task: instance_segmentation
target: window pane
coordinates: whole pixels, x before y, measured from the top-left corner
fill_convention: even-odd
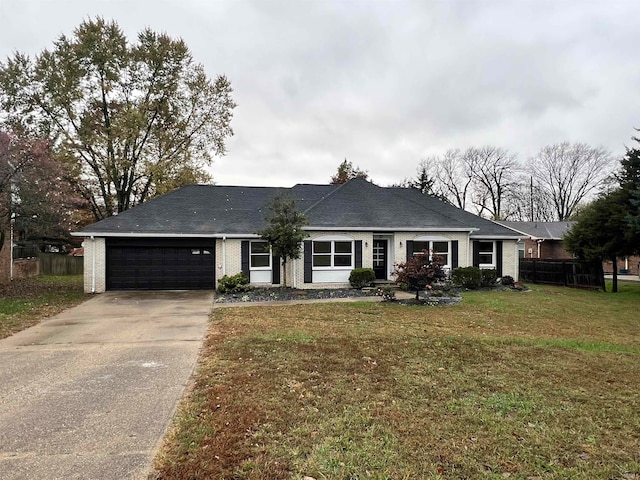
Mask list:
[[[316,267],[327,267],[331,266],[331,256],[329,255],[314,255],[313,258],[313,266]]]
[[[259,253],[269,253],[269,247],[268,242],[252,241],[251,244],[251,252],[252,254]]]
[[[486,242],[482,241],[478,243],[478,251],[481,252],[493,252],[493,246],[494,246],[493,242]]]
[[[430,246],[428,241],[414,241],[413,244],[413,252],[414,254],[423,252],[421,251],[423,250],[430,250]]]
[[[331,251],[331,242],[313,242],[313,253],[330,253]]]
[[[207,250],[203,250],[203,255],[210,255],[211,253],[211,251]]]
[[[441,265],[447,265],[448,263],[448,254],[435,254],[435,260]]]
[[[351,253],[352,242],[337,242],[339,241],[335,242],[335,253]]]
[[[448,250],[449,242],[443,241],[439,241],[437,242],[433,242],[433,252],[435,253],[444,254],[448,253]]]
[[[251,258],[251,267],[269,267],[270,265],[270,256],[268,255],[252,255]]]
[[[491,254],[480,254],[479,257],[479,262],[482,264],[493,264],[493,255]]]
[[[191,252],[192,255],[200,255],[200,249],[192,249]]]
[[[351,266],[351,255],[336,255],[334,258],[334,266],[338,267]]]

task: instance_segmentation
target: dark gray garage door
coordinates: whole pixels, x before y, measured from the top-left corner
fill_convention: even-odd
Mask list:
[[[107,238],[106,251],[106,278],[108,290],[181,290],[214,289],[215,239],[145,239]]]

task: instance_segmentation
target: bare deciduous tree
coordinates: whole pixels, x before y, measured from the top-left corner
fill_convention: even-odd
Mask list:
[[[577,208],[590,194],[595,192],[612,173],[614,166],[610,154],[602,147],[592,147],[583,143],[575,143],[563,142],[543,147],[536,156],[529,159],[527,166],[536,186],[540,188],[543,192],[553,210],[554,220],[562,221],[567,220],[576,213]]]
[[[442,197],[447,199],[452,204],[464,210],[467,206],[467,201],[469,196],[472,183],[472,173],[468,165],[464,160],[460,149],[450,149],[441,157],[434,157],[433,163],[435,164],[435,175],[437,182],[437,189]]]
[[[478,148],[473,147],[466,150],[463,155],[463,160],[470,172],[471,172],[474,192],[472,201],[477,208],[479,215],[486,215],[495,220],[507,218],[508,214],[507,205],[517,183],[516,178],[520,168],[515,155],[509,153],[506,149],[490,146],[485,146]]]

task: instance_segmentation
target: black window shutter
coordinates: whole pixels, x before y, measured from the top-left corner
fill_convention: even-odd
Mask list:
[[[457,240],[453,240],[451,243],[451,268],[453,269],[458,268],[459,264],[459,245],[458,247],[459,242]]]
[[[477,241],[473,241],[473,266],[475,267],[479,267],[480,265],[480,261],[479,242]]]
[[[412,240],[408,240],[407,242],[406,240],[406,260],[409,260],[413,255],[413,242]]]
[[[281,283],[281,279],[280,281],[281,265],[280,256],[274,255],[272,257],[272,284],[276,285]]]
[[[245,276],[250,277],[249,264],[249,241],[241,241],[241,271]]]
[[[362,241],[360,240],[356,240],[355,243],[355,268],[362,268]]]
[[[312,241],[306,239],[303,243],[304,267],[304,283],[312,283],[312,264],[313,266],[312,259]]]
[[[498,277],[502,277],[503,273],[503,241],[496,241],[496,272]]]

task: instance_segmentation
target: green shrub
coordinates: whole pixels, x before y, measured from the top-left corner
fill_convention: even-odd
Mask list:
[[[237,274],[232,276],[224,275],[218,282],[218,292],[223,294],[232,293],[239,293],[247,291],[251,289],[251,287],[249,284],[249,278],[242,273]]]
[[[388,286],[384,286],[377,289],[377,295],[382,297],[382,301],[387,302],[392,302],[396,301],[395,291],[392,287]]]
[[[354,288],[361,288],[365,287],[372,286],[375,280],[375,274],[372,268],[356,268],[351,271],[349,278],[350,285]]]
[[[477,289],[481,287],[482,283],[482,274],[480,269],[476,267],[460,267],[453,270],[451,274],[451,280],[453,284],[459,287],[469,289]]]
[[[496,285],[497,281],[497,271],[494,269],[481,269],[481,287],[492,287]]]
[[[501,277],[501,284],[505,286],[513,287],[515,284],[514,278],[508,275]]]

